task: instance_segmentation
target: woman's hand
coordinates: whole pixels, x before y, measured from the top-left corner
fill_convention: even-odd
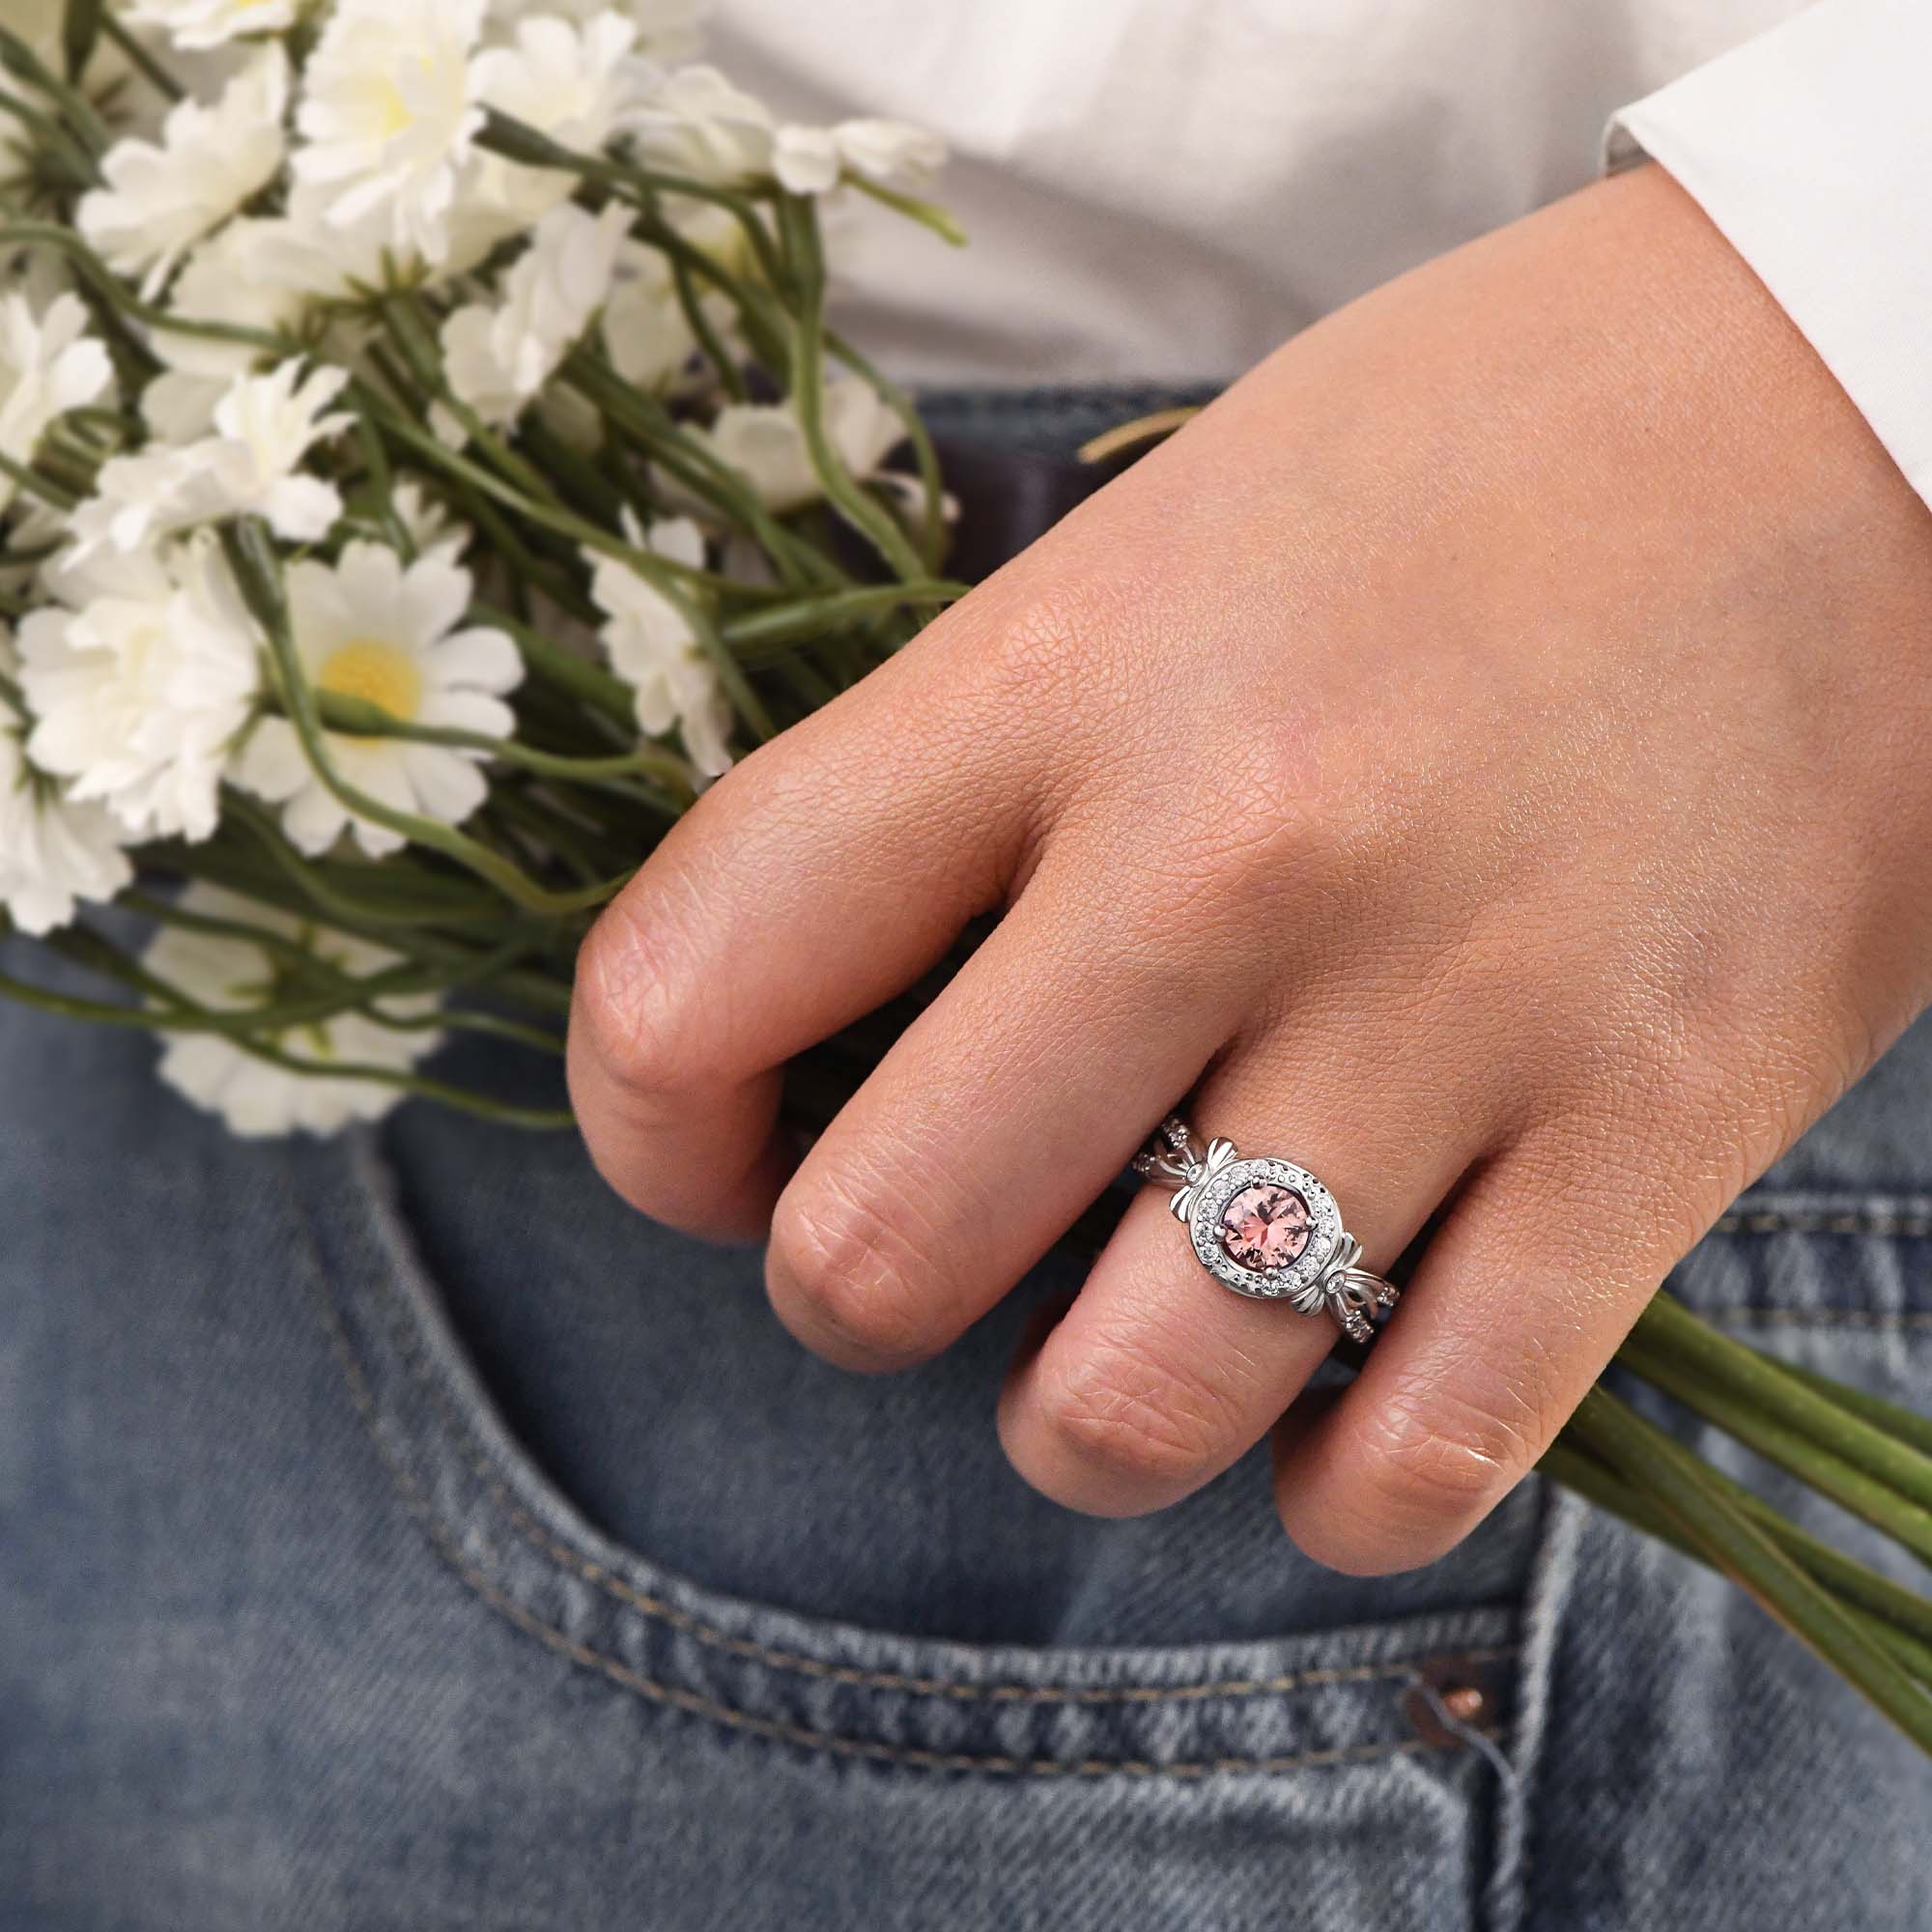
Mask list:
[[[1278,1503],[1289,1532],[1317,1559],[1361,1573],[1416,1565],[1452,1546],[1528,1470],[1673,1263],[1932,997],[1932,519],[1765,291],[1667,177],[1653,168],[1603,185],[1405,278],[1311,329],[837,703],[750,758],[704,798],[605,917],[582,955],[570,1046],[574,1098],[602,1171],[644,1211],[684,1228],[742,1236],[770,1225],[769,1293],[787,1326],[834,1362],[884,1370],[938,1351],[1009,1291],[1184,1094],[1197,1128],[1312,1168],[1381,1269],[1434,1222],[1410,1287],[1359,1378],[1329,1410],[1278,1431]],[[1273,1427],[1334,1339],[1332,1325],[1219,1287],[1151,1188],[1134,1205],[1072,1307],[1009,1379],[999,1423],[1013,1463],[1047,1494],[1089,1512],[1140,1513],[1184,1496]],[[930,968],[971,916],[1004,906],[1006,919],[796,1168],[773,1129],[781,1065]]]

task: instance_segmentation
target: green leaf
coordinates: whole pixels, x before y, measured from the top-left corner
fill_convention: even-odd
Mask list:
[[[69,79],[77,83],[81,79],[96,47],[101,27],[103,9],[102,0],[68,0],[63,22],[63,50],[66,71]]]

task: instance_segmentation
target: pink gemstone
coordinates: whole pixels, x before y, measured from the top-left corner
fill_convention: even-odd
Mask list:
[[[1271,1271],[1290,1264],[1304,1251],[1310,1237],[1311,1222],[1308,1207],[1301,1195],[1274,1182],[1261,1182],[1243,1189],[1230,1201],[1221,1218],[1220,1240],[1224,1252],[1238,1265],[1256,1271]]]

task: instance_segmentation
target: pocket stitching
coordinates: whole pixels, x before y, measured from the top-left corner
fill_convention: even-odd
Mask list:
[[[1325,1766],[1361,1763],[1447,1747],[1420,1738],[1272,1756],[1164,1763],[1149,1760],[1021,1758],[1006,1754],[946,1753],[831,1733],[767,1719],[649,1677],[552,1627],[498,1591],[456,1548],[412,1474],[403,1465],[384,1437],[373,1395],[348,1339],[319,1265],[311,1271],[326,1332],[354,1405],[404,1502],[444,1563],[471,1592],[513,1626],[578,1664],[591,1668],[645,1700],[756,1736],[838,1755],[941,1772],[970,1772],[1020,1776],[1093,1776],[1118,1775],[1191,1780],[1218,1773],[1276,1774]],[[1410,1675],[1431,1659],[1364,1673],[1377,1676]],[[1510,1654],[1509,1650],[1453,1653],[1460,1661]],[[1299,1682],[1341,1681],[1346,1674],[1304,1673]],[[971,1691],[978,1687],[940,1687]]]
[[[662,1598],[641,1591],[560,1541],[529,1516],[471,1440],[466,1423],[428,1370],[412,1336],[392,1325],[391,1335],[440,1410],[462,1458],[527,1545],[631,1609],[687,1634],[702,1644],[777,1669],[845,1686],[968,1701],[1047,1704],[1150,1703],[1278,1694],[1318,1687],[1408,1679],[1419,1665],[1409,1662],[1306,1670],[1268,1678],[1231,1679],[1183,1685],[1060,1688],[1025,1685],[979,1685],[840,1664],[775,1648],[725,1631]],[[1515,1654],[1515,1645],[1457,1651],[1453,1660],[1472,1664],[1498,1661]]]

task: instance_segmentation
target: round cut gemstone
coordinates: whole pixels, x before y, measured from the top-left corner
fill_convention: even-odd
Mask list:
[[[1237,1265],[1256,1271],[1272,1271],[1288,1265],[1301,1255],[1311,1236],[1311,1216],[1303,1196],[1276,1182],[1258,1182],[1236,1194],[1222,1213],[1219,1238],[1223,1250]]]

